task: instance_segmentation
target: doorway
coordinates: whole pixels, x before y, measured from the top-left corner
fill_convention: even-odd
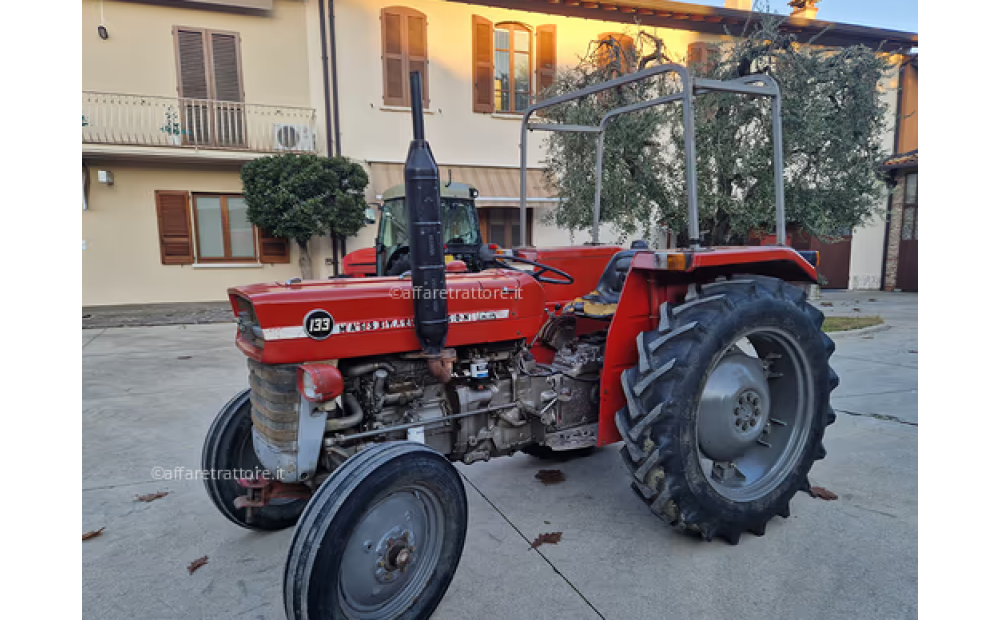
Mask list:
[[[917,248],[918,230],[917,185],[917,171],[905,174],[904,199],[902,213],[902,220],[898,262],[896,288],[906,292],[918,292],[918,252]]]
[[[523,245],[532,245],[532,222],[533,216],[532,209],[527,209],[527,239],[525,244],[520,241],[520,209],[511,207],[495,207],[491,208],[478,208],[482,236],[486,244],[496,244],[502,248],[511,248]]]

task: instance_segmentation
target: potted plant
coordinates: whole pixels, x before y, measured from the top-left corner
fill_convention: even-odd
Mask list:
[[[168,134],[169,144],[177,146],[182,145],[181,136],[183,132],[180,124],[178,115],[175,108],[171,107],[166,110],[165,115],[166,118],[165,123],[160,129],[160,131]]]

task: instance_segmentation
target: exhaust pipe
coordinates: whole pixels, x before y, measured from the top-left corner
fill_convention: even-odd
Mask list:
[[[428,360],[434,375],[444,384],[450,379],[451,369],[450,357],[445,351],[444,346],[448,331],[448,316],[445,277],[444,248],[441,217],[439,170],[424,135],[421,76],[419,72],[410,72],[411,111],[413,126],[413,135],[404,169],[405,188],[410,246],[411,275],[414,294],[415,329],[424,355]]]

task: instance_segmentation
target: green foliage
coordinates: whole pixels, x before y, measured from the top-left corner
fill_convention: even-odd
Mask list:
[[[241,172],[248,220],[275,236],[293,239],[303,248],[312,236],[331,232],[341,237],[353,236],[365,224],[364,213],[366,207],[364,192],[368,182],[368,177],[362,166],[343,157],[330,158],[313,155],[285,154],[257,159],[243,166]]]
[[[177,112],[173,107],[169,107],[165,112],[165,124],[160,129],[160,131],[173,136],[178,136],[183,133]]]
[[[709,50],[706,61],[689,67],[695,76],[732,80],[742,73],[766,71],[779,82],[782,93],[784,143],[786,221],[822,238],[833,237],[844,229],[858,226],[878,209],[883,187],[879,166],[886,156],[881,146],[887,129],[886,105],[880,83],[892,66],[885,56],[863,46],[830,49],[811,46],[779,31],[779,19],[761,15],[738,36]],[[775,214],[770,111],[771,101],[714,92],[695,98],[699,211],[702,238],[713,245],[742,241],[753,230],[773,231]],[[672,104],[622,116],[611,122],[606,132],[600,220],[613,224],[623,238],[640,230],[649,237],[654,229],[669,228],[686,236],[687,220],[681,105]],[[587,134],[552,134],[547,143],[549,178],[562,200],[553,217],[557,225],[573,229],[588,229],[593,218],[595,138]],[[608,41],[596,42],[578,66],[558,76],[553,92],[562,93],[606,80],[647,63],[678,62],[651,33],[639,31],[634,50]],[[548,116],[557,122],[596,125],[607,110],[679,90],[676,78],[662,78],[555,107]],[[608,63],[606,49],[621,49],[622,64]]]

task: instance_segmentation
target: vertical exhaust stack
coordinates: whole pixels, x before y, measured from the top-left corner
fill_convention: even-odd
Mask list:
[[[448,315],[445,276],[444,249],[441,216],[439,171],[424,134],[421,74],[413,71],[410,75],[411,110],[413,125],[413,135],[404,169],[406,202],[410,243],[410,255],[416,330],[418,339],[436,377],[445,383],[450,379],[450,357],[444,348],[448,330]]]

